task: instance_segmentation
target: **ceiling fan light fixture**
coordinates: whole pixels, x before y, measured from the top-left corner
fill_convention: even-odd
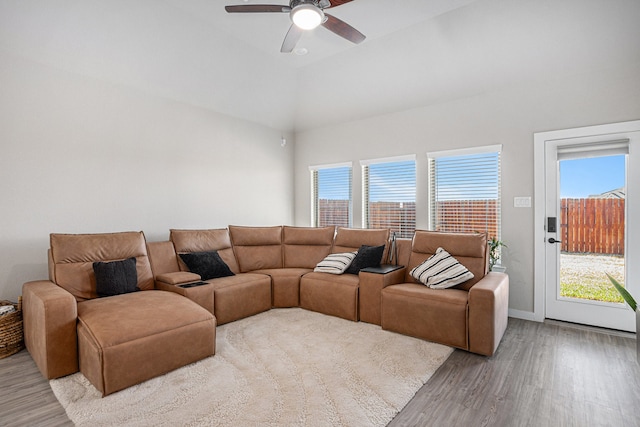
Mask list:
[[[310,30],[319,26],[325,18],[324,13],[320,8],[310,4],[301,4],[291,9],[290,15],[292,22],[298,27],[305,30]]]

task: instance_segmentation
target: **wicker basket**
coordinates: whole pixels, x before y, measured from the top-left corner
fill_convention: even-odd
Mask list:
[[[21,301],[21,296],[17,304],[4,300],[0,300],[0,306],[8,305],[12,305],[16,308],[15,312],[3,315],[0,315],[0,359],[7,357],[21,351],[24,347],[23,325]]]

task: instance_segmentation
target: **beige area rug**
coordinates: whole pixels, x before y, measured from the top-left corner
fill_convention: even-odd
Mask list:
[[[72,421],[81,426],[385,426],[408,402],[452,352],[452,348],[381,330],[379,326],[340,319],[297,308],[277,309],[217,327],[217,355],[103,398],[81,373],[50,381],[51,387]]]

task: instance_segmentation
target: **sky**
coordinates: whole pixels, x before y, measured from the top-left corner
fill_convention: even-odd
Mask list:
[[[369,165],[369,192],[370,202],[384,201],[405,202],[415,202],[416,182],[415,161],[402,161],[376,164]],[[322,169],[318,170],[319,182],[318,199],[348,200],[351,195],[347,188],[350,181],[351,167],[337,167],[339,168]],[[331,185],[332,180],[337,180],[337,185]]]
[[[369,202],[385,201],[402,202],[415,202],[416,192],[416,180],[415,161],[408,161],[373,164],[369,166]]]
[[[620,188],[625,186],[625,155],[623,155],[565,160],[560,161],[560,198],[584,198],[590,195],[595,195]]]
[[[609,156],[564,160],[560,161],[560,198],[582,198],[625,187],[625,165],[626,161],[624,155]],[[414,168],[403,168],[402,166],[413,162],[396,162],[383,164],[374,164],[370,166],[370,201],[415,201],[415,191],[416,181]],[[351,194],[348,190],[351,171],[351,167],[319,170],[320,183],[337,178],[340,183],[337,187],[330,185],[320,185],[319,192],[319,199],[349,199]],[[456,190],[455,180],[445,183],[441,183],[442,189],[441,199],[474,199],[468,193],[468,181],[474,182],[473,175],[464,175],[462,180],[465,188],[465,195]],[[497,189],[484,179],[475,179],[485,191],[491,188]],[[476,189],[483,198],[492,198],[483,193]]]

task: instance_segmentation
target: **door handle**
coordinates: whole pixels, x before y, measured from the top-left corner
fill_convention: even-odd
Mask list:
[[[556,240],[556,239],[552,237],[548,239],[548,242],[552,244],[561,243],[563,243],[559,240]]]

